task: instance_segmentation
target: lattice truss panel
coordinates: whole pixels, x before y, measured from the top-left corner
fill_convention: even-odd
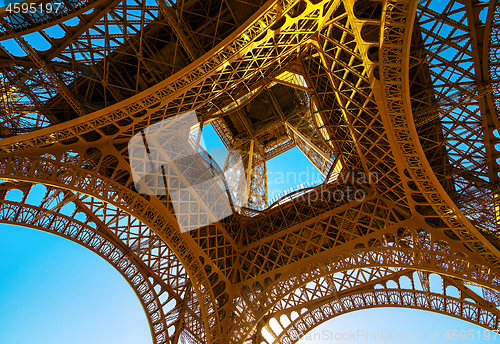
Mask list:
[[[483,274],[481,283],[473,282],[466,277],[478,274],[466,272],[465,266],[457,262],[464,257],[463,253],[454,251],[446,241],[433,239],[429,231],[421,228],[396,227],[394,234],[388,233],[368,240],[362,247],[372,247],[372,250],[354,252],[326,258],[296,271],[275,275],[276,283],[270,277],[262,283],[257,282],[243,287],[241,298],[236,308],[242,312],[242,319],[253,318],[249,321],[243,320],[233,335],[238,337],[238,331],[249,330],[245,325],[252,322],[260,324],[248,333],[247,343],[264,340],[268,343],[294,343],[303,335],[316,326],[338,315],[358,309],[402,305],[413,308],[430,310],[468,320],[491,329],[498,329],[499,323],[498,292],[486,286],[481,289],[476,285],[483,285],[486,280],[498,281],[498,275],[487,277]],[[456,263],[455,267],[462,266],[465,270],[449,271],[449,261],[444,257],[451,254]],[[477,272],[484,271],[482,267],[474,266]],[[383,263],[385,259],[392,260],[389,264]],[[409,254],[405,250],[421,252]]]
[[[301,337],[318,325],[335,317],[355,310],[377,307],[395,307],[400,306],[424,310],[430,310],[475,323],[493,330],[497,330],[500,313],[497,307],[492,309],[490,303],[458,280],[433,274],[424,280],[419,274],[412,270],[402,270],[372,269],[366,271],[362,269],[337,273],[323,277],[296,290],[270,311],[263,326],[261,335],[266,343],[294,343]],[[356,284],[364,284],[365,290],[356,290]]]
[[[165,278],[165,273],[173,269],[170,273],[175,273],[176,267],[184,270],[195,269],[200,269],[198,264],[202,264],[193,254],[185,240],[176,229],[170,227],[165,217],[169,215],[167,208],[161,212],[139,198],[119,184],[99,178],[93,171],[99,171],[103,176],[109,173],[110,167],[108,163],[111,159],[116,165],[116,158],[108,155],[103,157],[99,150],[94,149],[80,154],[73,152],[64,152],[58,159],[50,154],[44,154],[45,158],[20,158],[16,157],[6,158],[4,162],[16,160],[9,172],[14,174],[27,172],[24,167],[32,163],[38,166],[30,179],[40,182],[52,180],[49,184],[59,185],[68,190],[69,194],[80,191],[94,198],[92,202],[88,201],[89,213],[109,217],[102,220],[102,227],[116,226],[113,219],[124,217],[131,222],[150,224],[140,226],[141,230],[126,222],[118,221],[118,227],[125,226],[116,232],[125,238],[135,250],[144,250],[137,253],[137,261],[143,264],[152,264],[155,269],[159,269],[158,274]],[[189,277],[190,291],[183,291],[177,299],[181,302],[187,302],[196,315],[182,312],[189,320],[181,319],[173,329],[170,323],[163,326],[163,339],[156,338],[156,332],[153,331],[155,341],[164,342],[168,340],[166,328],[170,337],[175,334],[178,339],[185,329],[183,323],[188,321],[195,328],[185,335],[205,343],[207,317],[217,322],[216,314],[207,315],[206,310],[217,307],[214,294],[215,288],[204,288],[201,294],[203,303],[198,303],[200,292],[196,283],[199,279],[204,280],[201,285],[209,285],[208,277],[209,271],[208,265],[202,270],[190,271]],[[162,285],[171,288],[169,284],[175,285],[182,282],[187,274],[179,270],[179,276],[171,276]],[[128,179],[127,173],[111,168],[115,177]],[[55,206],[66,203],[63,199],[51,201]],[[156,234],[148,228],[156,227]],[[127,194],[132,198],[125,201]],[[165,321],[166,314],[159,321]],[[77,173],[78,165],[82,168]],[[107,201],[96,201],[103,198]],[[170,235],[174,235],[169,239],[165,238]],[[172,238],[177,244],[173,245]],[[139,238],[146,236],[144,240]],[[73,199],[73,195],[68,198]],[[109,211],[101,210],[105,208]]]
[[[378,182],[374,187],[384,196],[394,201],[403,209],[408,210],[406,198],[389,142],[382,123],[381,116],[378,110],[369,78],[369,74],[373,68],[373,63],[366,54],[366,48],[359,45],[360,38],[371,43],[378,42],[378,35],[372,28],[375,24],[368,24],[362,27],[372,30],[361,30],[357,39],[353,21],[348,19],[348,12],[341,4],[335,14],[331,24],[319,33],[317,42],[304,58],[310,83],[316,91],[320,111],[330,137],[336,137],[346,163],[352,170],[363,172],[367,174],[371,171],[376,173],[380,178]],[[362,19],[365,14],[360,14]]]
[[[426,156],[434,165],[436,174],[462,211],[474,224],[496,234],[498,218],[495,212],[495,201],[498,185],[498,151],[495,144],[499,137],[497,111],[491,102],[498,92],[498,78],[488,74],[489,61],[494,62],[488,55],[489,37],[492,41],[491,54],[495,54],[494,42],[497,38],[497,29],[492,19],[495,15],[497,6],[486,2],[474,4],[470,3],[429,1],[419,1],[414,36],[414,53],[410,58],[412,74],[410,85],[416,90],[412,94],[412,105],[417,128],[438,118],[438,125],[430,136],[431,127],[421,131],[422,144],[432,149]],[[447,163],[443,164],[436,161],[436,155],[442,150],[446,151]],[[424,63],[428,68],[428,74],[424,77],[419,73]],[[491,63],[491,73],[495,73],[495,63]]]
[[[296,205],[291,205],[285,209],[280,209],[267,219],[253,222],[247,226],[250,235],[244,236],[245,250],[241,255],[241,280],[246,280],[278,269],[302,260],[326,250],[349,242],[379,229],[386,228],[399,220],[393,211],[387,208],[383,201],[376,199],[372,199],[344,210],[340,209],[334,209],[328,214],[324,208],[322,214],[314,217],[311,216],[317,208],[308,209],[307,205],[301,209]],[[274,229],[277,233],[271,229],[273,224],[281,226]],[[271,233],[276,234],[272,236],[265,236]]]
[[[145,310],[156,343],[169,343],[175,337],[194,337],[203,342],[204,328],[197,299],[185,270],[176,256],[158,236],[143,223],[132,216],[107,203],[88,196],[73,193],[56,188],[26,183],[20,183],[14,186],[4,183],[1,187],[0,222],[27,226],[67,238],[95,252],[116,268],[134,289]]]
[[[492,83],[496,83],[500,78],[500,7],[498,3],[494,3],[494,12],[489,13],[487,25],[491,25],[490,28],[491,34],[489,38],[489,48],[490,48],[488,52],[489,56],[489,75]],[[497,111],[500,107],[500,92],[498,87],[492,87],[492,97]]]
[[[151,0],[135,1],[98,0],[94,1],[67,1],[56,13],[3,15],[0,19],[0,36],[3,73],[23,98],[35,105],[53,123],[94,111],[127,98],[171,76],[223,40],[262,5],[258,0],[253,4],[237,3],[230,7],[225,1],[193,2],[185,6],[177,6],[178,10],[172,10],[172,2]]]
[[[303,115],[303,116],[292,118],[288,123],[287,129],[288,135],[295,143],[295,144],[316,168],[324,175],[326,175],[330,169],[335,158],[329,148],[317,132],[312,120],[312,116],[308,115]]]
[[[1,221],[26,225],[69,238],[96,252],[118,269],[134,288],[147,313],[155,343],[193,343],[294,342],[293,338],[336,315],[362,308],[395,305],[431,310],[458,317],[492,329],[498,329],[499,254],[496,238],[498,215],[497,188],[499,184],[497,90],[498,5],[493,2],[451,1],[285,1],[185,1],[171,2],[97,0],[86,2],[66,1],[61,13],[37,17],[0,14],[0,64],[2,99],[0,114],[0,176],[4,181],[0,207]],[[244,157],[249,173],[250,204],[257,206],[181,235],[170,195],[201,178],[196,172],[204,167],[215,173],[210,156],[182,167],[187,171],[180,181],[161,181],[152,177],[146,181],[151,188],[165,191],[156,196],[137,193],[131,175],[128,142],[135,134],[167,117],[195,109],[202,125],[210,120],[232,146],[236,140],[216,119],[236,100],[276,81],[285,70],[304,77],[313,117],[287,123],[290,137],[273,148],[259,146],[254,164]],[[335,168],[334,157],[344,166],[336,182],[328,179],[320,185],[296,192],[266,210],[265,160],[296,145],[328,176]],[[216,195],[217,191],[186,196],[183,215],[202,216],[195,200]],[[332,193],[347,194],[353,189],[363,190],[366,196],[362,201],[331,200]],[[375,181],[360,181],[348,176],[375,173]],[[439,275],[441,288],[434,288],[432,273]],[[32,183],[51,185],[36,191]],[[181,141],[171,151],[182,153]]]
[[[18,90],[18,86],[12,85],[9,80],[5,75],[2,75],[2,80],[0,81],[1,89],[1,105],[0,119],[2,127],[0,131],[0,137],[5,137],[22,134],[36,129],[50,125],[50,121],[43,114],[38,111],[36,106],[28,98],[21,95]],[[38,105],[43,105],[40,101]]]
[[[177,75],[159,83],[160,87],[148,89],[148,96],[134,97],[118,106],[117,110],[111,113],[103,111],[89,122],[76,124],[73,128],[63,130],[56,135],[59,140],[70,139],[74,142],[76,135],[84,135],[86,141],[95,141],[104,135],[115,136],[119,133],[126,133],[132,122],[136,122],[133,129],[138,130],[167,115],[175,114],[196,108],[207,116],[217,111],[216,105],[221,106],[231,102],[233,96],[248,91],[248,84],[258,86],[266,83],[265,75],[270,75],[292,58],[290,54],[314,32],[317,20],[321,19],[322,13],[316,4],[297,17],[305,20],[292,22],[280,31],[280,35],[263,35],[264,31],[273,24],[278,11],[274,8],[261,15],[258,22],[254,23],[235,40],[235,36],[227,38],[229,46],[200,62],[194,70],[190,68]],[[25,147],[54,142],[54,135],[38,133],[43,135],[21,145]],[[294,2],[287,4],[287,9],[291,8]],[[217,97],[217,103],[210,103],[215,97]],[[286,15],[294,15],[291,9]],[[224,94],[230,90],[233,95]],[[13,145],[9,150],[16,149]],[[101,127],[99,131],[94,130]]]

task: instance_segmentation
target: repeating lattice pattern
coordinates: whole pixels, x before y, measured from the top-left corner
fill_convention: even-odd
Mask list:
[[[498,330],[498,310],[500,242],[498,238],[500,167],[498,103],[499,5],[494,2],[420,0],[355,1],[341,0],[213,0],[207,1],[117,0],[69,1],[57,13],[0,15],[0,180],[0,221],[25,225],[66,237],[96,252],[125,276],[143,304],[156,343],[295,343],[297,336],[340,314],[363,308],[387,306],[413,307],[450,315]],[[146,172],[146,157],[132,168],[143,167],[147,187],[156,192],[145,196],[133,181],[128,145],[133,136],[162,120],[194,109],[202,126],[211,123],[227,147],[236,147],[245,165],[245,179],[229,178],[207,190],[177,198],[171,196],[222,171],[202,148],[199,159],[184,161],[183,174],[168,165],[163,181]],[[234,135],[234,123],[222,118],[240,110],[261,93],[277,84],[301,95],[301,108],[291,118],[282,117],[286,135],[266,144]],[[266,161],[296,146],[321,170],[325,179],[267,203]],[[192,218],[215,214],[216,200],[231,198],[225,218],[207,225],[190,228]],[[185,153],[184,142],[174,142],[163,148],[173,155]],[[245,180],[248,200],[234,192]],[[362,191],[363,199],[344,197],[353,190]],[[181,234],[179,224],[192,229]],[[209,201],[201,212],[199,200]]]

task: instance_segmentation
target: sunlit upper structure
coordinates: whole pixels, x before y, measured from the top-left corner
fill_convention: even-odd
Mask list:
[[[500,89],[500,4],[495,1],[387,0],[177,0],[67,0],[56,13],[9,13],[6,7],[0,9],[0,175],[1,183],[0,221],[36,228],[76,241],[106,259],[128,280],[144,307],[155,344],[170,343],[291,343],[319,324],[347,312],[382,306],[409,307],[447,314],[492,329],[500,329],[500,199]],[[211,123],[227,148],[242,156],[248,199],[239,199],[231,176],[217,186],[227,191],[216,194],[231,198],[232,216],[181,234],[170,194],[188,186],[200,169],[214,175],[222,169],[200,148],[201,159],[189,166],[180,181],[157,196],[138,193],[132,177],[128,143],[133,136],[161,120],[194,110],[202,127]],[[321,171],[322,179],[277,199],[267,199],[266,161],[296,146]],[[183,217],[202,216],[198,200],[213,196],[194,194],[180,200]],[[312,198],[320,192],[341,193],[351,188],[365,191],[364,200]],[[32,202],[34,192],[45,193],[42,202]],[[166,185],[154,177],[147,179],[151,186]],[[374,179],[359,180],[348,176],[377,175]],[[23,197],[11,198],[13,189],[21,189]],[[192,142],[199,144],[199,131],[193,131]],[[209,204],[202,209],[211,217]],[[72,214],[63,211],[72,203]]]

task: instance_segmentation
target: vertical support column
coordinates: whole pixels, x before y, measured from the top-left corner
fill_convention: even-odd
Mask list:
[[[254,153],[255,140],[251,138],[249,145],[248,157],[248,161],[246,162],[245,160],[246,181],[246,185],[248,190],[250,190],[251,182],[253,157]]]
[[[251,139],[241,144],[236,150],[241,156],[246,175],[246,187],[248,191],[248,199],[245,204],[238,204],[251,209],[262,210],[266,208],[268,199],[267,184],[266,171],[265,148],[263,144],[255,139]],[[226,181],[231,189],[235,190],[231,184],[233,179],[236,180],[239,178],[232,178],[226,174]],[[236,195],[236,199],[243,202],[243,198]],[[232,159],[229,155],[227,159]]]
[[[247,205],[249,208],[262,210],[266,208],[268,199],[266,170],[265,149],[264,145],[260,142],[252,139],[252,148],[249,154],[247,169],[248,187],[248,200]]]
[[[497,190],[497,191],[493,193],[493,198],[494,204],[495,210],[494,208],[495,213],[495,217],[496,225],[497,230],[500,229],[500,194],[499,192],[500,190]]]
[[[330,150],[325,150],[320,148],[314,141],[311,137],[311,135],[305,135],[306,133],[301,132],[298,127],[286,122],[285,125],[287,129],[289,137],[294,141],[296,145],[311,162],[325,177],[328,173],[332,164],[331,159],[331,153],[326,153]]]
[[[253,343],[258,344],[266,343],[268,344],[272,344],[273,342],[278,336],[271,328],[269,325],[268,321],[261,319],[256,326],[256,331],[252,338],[247,338],[247,340],[251,339],[253,344]]]

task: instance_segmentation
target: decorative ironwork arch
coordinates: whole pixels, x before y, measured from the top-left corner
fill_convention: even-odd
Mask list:
[[[266,338],[275,337],[273,343],[292,343],[316,326],[336,316],[360,309],[383,307],[406,307],[427,310],[459,318],[495,331],[499,328],[498,292],[483,288],[483,295],[477,294],[477,289],[467,288],[468,283],[463,280],[426,272],[416,269],[401,269],[389,268],[370,269],[360,268],[321,277],[298,288],[273,307],[259,323],[257,330],[257,342],[261,343],[262,331],[268,332]],[[363,289],[356,289],[362,285]]]
[[[407,289],[394,289],[390,290],[381,290],[357,292],[344,296],[339,299],[324,303],[316,308],[308,310],[290,323],[283,331],[278,334],[272,344],[282,343],[287,344],[295,343],[305,334],[321,324],[340,315],[363,309],[386,307],[400,307],[424,310],[450,316],[473,323],[493,331],[498,330],[498,326],[500,314],[497,310],[488,305],[471,302],[437,293],[432,293]]]
[[[73,193],[54,187],[45,187],[40,184],[22,183],[15,185],[6,182],[0,186],[0,222],[27,227],[51,233],[70,240],[94,252],[113,266],[129,283],[138,297],[148,318],[154,344],[169,343],[171,336],[178,337],[182,335],[198,338],[204,338],[204,326],[199,313],[199,305],[188,276],[181,263],[156,234],[140,221],[114,207],[88,196]],[[21,194],[16,201],[10,200],[16,190]],[[38,198],[37,204],[30,204],[30,198]],[[150,253],[155,249],[159,252],[156,257]],[[71,208],[71,214],[63,214],[67,208]],[[36,186],[42,186],[43,190]]]
[[[79,202],[96,214],[97,227],[106,228],[139,258],[137,263],[161,277],[174,291],[178,287],[162,267],[156,245],[168,245],[182,263],[192,280],[192,296],[187,297],[199,319],[192,339],[214,343],[245,341],[277,303],[309,283],[337,271],[347,275],[351,269],[419,269],[423,274],[431,271],[498,290],[498,269],[500,262],[497,207],[500,164],[494,129],[500,129],[497,113],[498,91],[490,88],[498,72],[498,3],[450,2],[445,11],[453,16],[440,15],[428,6],[429,1],[392,0],[373,2],[342,0],[284,0],[237,2],[237,11],[229,1],[211,1],[215,8],[205,8],[201,0],[188,1],[201,9],[194,19],[182,15],[184,1],[148,7],[145,2],[125,10],[110,0],[92,2],[67,1],[68,11],[27,22],[22,14],[0,15],[0,39],[15,40],[28,57],[21,60],[6,53],[2,73],[2,90],[7,98],[18,92],[30,100],[31,107],[12,101],[9,110],[1,113],[0,178],[16,183],[40,183],[60,189],[65,198],[76,194]],[[322,157],[334,155],[347,172],[378,172],[379,181],[366,186],[370,195],[362,204],[325,202],[310,205],[291,198],[275,204],[271,210],[252,212],[253,219],[238,215],[185,235],[179,234],[169,201],[158,197],[145,198],[133,190],[126,142],[137,132],[163,118],[194,109],[199,111],[202,124],[219,117],[222,109],[251,92],[276,81],[283,71],[302,76],[308,86],[298,85],[310,100],[312,116],[303,123],[315,132],[315,140],[332,151]],[[72,17],[82,19],[83,14],[92,4],[100,6],[59,40],[51,40],[47,53],[33,48],[22,35]],[[147,241],[126,238],[132,233],[113,225],[109,213],[137,218],[153,232],[138,235]],[[433,88],[430,75],[447,84],[447,80],[427,64],[451,66],[461,79],[444,94]],[[421,18],[437,26],[451,26],[450,35],[415,25]],[[465,61],[444,61],[438,52],[454,48]],[[466,120],[442,114],[441,104],[459,108]],[[307,145],[300,127],[289,126],[297,145]],[[459,139],[452,129],[441,130],[449,122],[467,131],[467,138]],[[322,185],[307,189],[310,194],[331,185],[332,167]],[[131,23],[122,11],[138,11],[142,20]],[[22,213],[28,221],[35,221],[37,209],[28,207]],[[115,25],[122,33],[109,35],[97,26]],[[155,56],[135,47],[135,43],[160,51]],[[311,149],[308,158],[330,165]],[[228,141],[235,140],[228,128],[219,127]],[[135,75],[135,86],[128,84],[122,74]],[[218,12],[213,34],[210,11]],[[391,292],[373,292],[376,297],[390,297]],[[73,159],[63,154],[68,150],[79,151]],[[199,23],[200,34],[185,22]],[[281,143],[275,152],[289,148],[289,143]],[[165,36],[149,35],[160,27]],[[431,232],[430,237],[419,238],[419,231]],[[411,292],[399,289],[396,293],[401,298]],[[472,174],[462,160],[475,165]],[[105,47],[97,47],[96,40],[105,40]],[[369,292],[352,292],[352,299]],[[92,102],[95,90],[103,93]],[[90,105],[78,101],[83,94]],[[408,227],[412,235],[399,235]],[[485,21],[478,12],[487,9]],[[149,20],[163,21],[148,27]],[[15,206],[5,201],[1,202],[7,208]],[[458,149],[451,158],[449,148]],[[465,67],[458,62],[471,63],[472,67]],[[436,299],[453,300],[432,294]]]
[[[275,280],[267,279],[267,285],[257,284],[242,286],[240,295],[235,303],[237,310],[234,316],[238,323],[231,329],[230,337],[233,342],[240,342],[250,336],[256,325],[278,304],[295,291],[311,282],[336,273],[345,273],[354,269],[414,269],[427,273],[436,273],[472,283],[500,292],[500,275],[495,267],[474,262],[468,257],[450,252],[448,243],[441,240],[432,241],[429,231],[421,228],[415,228],[414,219],[399,222],[396,232],[400,235],[379,233],[381,238],[385,236],[392,239],[385,246],[362,248],[332,255],[328,250],[323,258],[314,261],[286,274],[278,274]],[[398,227],[406,224],[408,227]]]
[[[42,183],[84,194],[90,195],[96,199],[100,199],[117,207],[136,217],[155,231],[176,255],[182,263],[193,283],[193,287],[198,295],[198,299],[204,300],[205,304],[199,305],[203,314],[208,309],[216,309],[215,299],[209,286],[208,278],[197,256],[192,252],[182,236],[171,224],[175,222],[167,218],[149,202],[133,191],[115,182],[99,176],[94,172],[66,163],[39,157],[23,157],[10,155],[4,157],[0,165],[2,180],[23,181],[34,183]],[[209,311],[214,317],[216,312]],[[206,298],[199,298],[205,294]]]

